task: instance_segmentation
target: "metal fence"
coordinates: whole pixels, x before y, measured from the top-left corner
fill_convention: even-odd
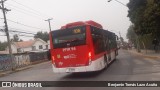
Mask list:
[[[10,55],[0,55],[0,71],[12,70],[11,69],[13,68],[11,67],[17,68],[26,66],[31,64],[35,62],[44,61],[50,60],[50,58],[48,54],[50,53],[48,52],[40,52],[38,53],[25,53],[17,54],[13,54],[13,62],[11,59]]]
[[[32,62],[44,60],[48,60],[48,56],[47,52],[43,53],[31,53],[29,54],[30,60],[30,62]]]

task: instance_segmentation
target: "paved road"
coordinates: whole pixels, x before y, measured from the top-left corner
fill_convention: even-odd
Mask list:
[[[26,70],[11,74],[4,77],[0,77],[0,81],[43,81],[160,81],[160,60],[155,60],[148,58],[141,57],[123,50],[122,49],[119,53],[119,56],[118,56],[116,61],[112,63],[108,69],[97,73],[91,73],[71,74],[67,73],[63,74],[56,74],[52,72],[51,62],[47,62],[35,65],[31,68]],[[119,87],[115,88],[92,88],[94,87],[88,88],[79,88],[75,87],[69,88],[60,88],[54,87],[52,88],[0,88],[0,89],[7,90],[12,90],[23,89],[27,90],[31,89],[40,90],[69,90],[73,89],[80,90],[87,90],[91,89],[94,90],[100,89],[117,90],[140,90],[151,90],[149,89],[156,90],[160,90],[160,88],[140,88],[136,87],[132,88]]]

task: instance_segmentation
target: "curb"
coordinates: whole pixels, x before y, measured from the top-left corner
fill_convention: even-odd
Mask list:
[[[128,50],[128,52],[136,54],[147,58],[156,59],[160,59],[160,57],[156,56],[144,55],[144,54],[133,51]]]
[[[46,62],[51,61],[49,60],[41,60],[39,61],[33,62],[29,65],[35,65]]]
[[[26,66],[28,67],[18,68],[17,69],[13,71],[9,70],[9,71],[0,72],[0,77],[6,76],[6,75],[18,72],[24,70],[26,70],[32,68],[32,66]]]

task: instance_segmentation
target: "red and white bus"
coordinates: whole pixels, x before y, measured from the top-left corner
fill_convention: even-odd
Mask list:
[[[53,72],[57,73],[72,72],[83,72],[98,71],[103,69],[107,67],[109,63],[110,63],[117,58],[115,57],[118,55],[118,51],[117,47],[116,38],[117,36],[113,33],[103,29],[101,25],[93,21],[88,21],[84,22],[78,22],[70,23],[66,25],[61,27],[61,29],[52,31],[50,33],[50,40],[51,50],[50,50],[52,62],[53,70]]]

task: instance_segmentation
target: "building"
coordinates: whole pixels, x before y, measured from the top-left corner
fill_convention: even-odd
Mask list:
[[[36,39],[27,41],[17,42],[13,42],[11,43],[12,53],[17,53],[32,52],[38,52],[47,51],[49,49],[48,45],[49,47],[48,43],[39,38]],[[6,50],[8,51],[8,47]]]

